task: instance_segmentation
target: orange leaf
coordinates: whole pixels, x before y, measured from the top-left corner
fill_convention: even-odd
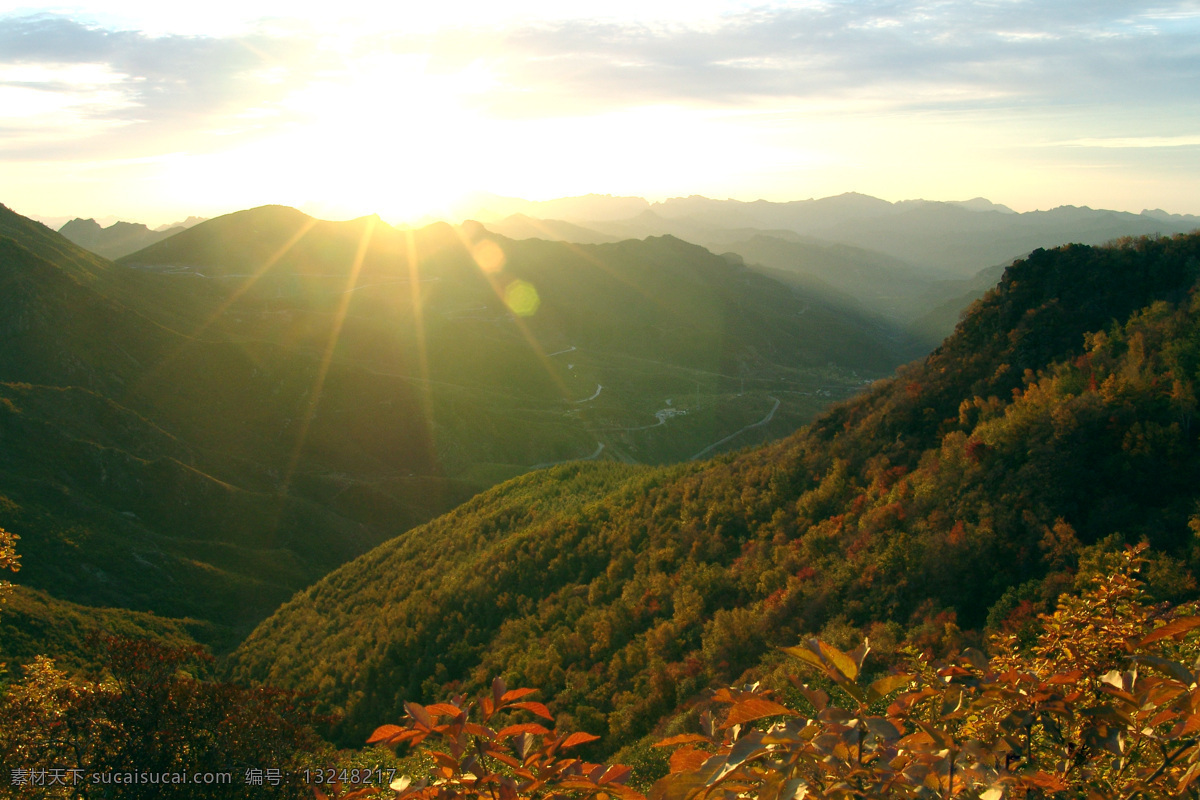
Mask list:
[[[561,748],[568,748],[588,743],[594,741],[596,741],[601,737],[583,732],[577,732],[569,735],[561,744]]]
[[[1053,675],[1045,681],[1048,683],[1058,685],[1058,684],[1073,685],[1078,683],[1083,674],[1082,670],[1073,670],[1067,673]]]
[[[688,772],[698,769],[712,754],[692,747],[681,747],[672,754],[669,761],[669,768],[671,773]]]
[[[1139,647],[1170,637],[1181,638],[1184,633],[1200,626],[1200,616],[1190,616],[1177,619],[1153,631],[1138,643]]]
[[[404,705],[406,711],[414,720],[418,724],[428,728],[432,728],[433,722],[426,710],[422,705],[414,702],[405,702]]]
[[[1040,770],[1032,776],[1032,782],[1038,786],[1055,792],[1064,791],[1069,787],[1057,776]]]
[[[717,702],[729,703],[731,704],[737,701],[728,688],[723,687],[713,692],[713,700]]]
[[[1188,714],[1176,726],[1169,734],[1170,738],[1175,739],[1188,735],[1200,729],[1200,715]]]
[[[623,800],[646,800],[645,796],[639,792],[625,785],[619,784],[607,784],[604,789],[610,793],[615,794]]]
[[[624,783],[632,771],[631,767],[624,765],[617,764],[609,767],[597,781],[602,784]]]
[[[436,703],[425,707],[426,711],[432,714],[447,716],[456,717],[463,713],[463,709],[447,703]]]
[[[487,755],[492,757],[514,768],[518,768],[522,766],[520,762],[506,753],[489,748],[486,751]]]
[[[473,723],[468,722],[463,725],[463,731],[470,734],[487,738],[494,738],[496,734],[492,729]]]
[[[485,739],[492,739],[496,738],[496,732],[490,728],[486,728],[480,724],[476,724],[473,722],[467,722],[462,725],[463,732],[475,736],[484,736]]]
[[[537,691],[535,689],[525,688],[520,688],[507,691],[501,696],[500,701],[502,703],[507,703],[521,698]]]
[[[765,717],[782,715],[797,716],[796,712],[770,700],[763,698],[754,697],[737,702],[732,708],[723,725],[727,728]]]
[[[527,723],[523,724],[514,725],[501,729],[497,734],[497,738],[504,738],[527,733],[537,735],[547,734],[551,732],[542,725],[535,723]]]
[[[554,718],[544,704],[534,701],[525,701],[527,702],[514,703],[512,707],[527,710],[545,719],[553,721]]]
[[[708,738],[698,734],[682,734],[662,740],[654,744],[655,747],[666,747],[691,743],[710,743]]]
[[[406,729],[399,726],[389,724],[378,727],[367,740],[368,745],[391,739],[399,734],[404,732]]]

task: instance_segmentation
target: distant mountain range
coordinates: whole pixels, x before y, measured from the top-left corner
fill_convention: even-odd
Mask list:
[[[720,200],[694,196],[651,203],[640,198],[593,195],[532,203],[511,198],[474,198],[463,210],[472,209],[485,224],[502,233],[509,215],[568,222],[601,234],[629,238],[671,234],[719,251],[721,244],[746,239],[748,231],[770,235],[789,234],[875,251],[910,263],[915,269],[943,278],[965,278],[996,264],[1008,263],[1038,247],[1051,247],[1066,243],[1100,244],[1122,236],[1185,233],[1200,227],[1200,218],[1154,210],[1139,214],[1066,206],[1050,210],[1018,213],[982,198],[953,202],[915,200],[891,202],[861,194],[851,193],[825,198],[785,202]]]
[[[903,201],[895,203],[851,193],[821,199],[787,202],[717,200],[696,196],[651,203],[638,198],[616,198],[596,195],[537,203],[492,198],[488,209],[516,210],[512,216],[486,219],[489,229],[514,238],[534,237],[579,242],[670,234],[717,252],[738,254],[753,269],[838,302],[855,304],[866,313],[881,315],[932,348],[952,331],[962,311],[997,281],[1004,266],[1034,249],[1070,243],[1101,244],[1121,237],[1188,232],[1200,227],[1200,218],[1151,210],[1136,214],[1064,206],[1053,210],[1018,213],[982,198],[959,202]],[[535,214],[557,215],[536,220]],[[620,218],[619,212],[637,212]]]
[[[751,268],[837,305],[847,304],[899,327],[926,347],[933,347],[952,331],[962,311],[997,280],[1004,266],[1034,249],[1068,243],[1101,244],[1121,237],[1186,232],[1200,228],[1200,217],[1149,210],[1136,214],[1065,206],[1050,210],[1019,213],[983,198],[945,202],[918,200],[891,202],[856,193],[790,202],[718,200],[696,196],[651,203],[643,198],[592,195],[536,201],[479,193],[464,199],[457,212],[483,221],[489,230],[514,240],[535,239],[593,244],[668,235],[703,246],[713,252],[736,254]],[[173,232],[124,222],[100,230],[92,221],[74,220],[61,230],[74,242],[113,259],[161,240]],[[200,220],[192,216],[179,226],[189,227]]]
[[[76,244],[106,258],[115,259],[144,248],[202,222],[203,218],[189,217],[186,221],[174,225],[164,226],[151,230],[145,224],[119,221],[107,227],[102,227],[93,219],[73,219],[59,229],[59,233]]]

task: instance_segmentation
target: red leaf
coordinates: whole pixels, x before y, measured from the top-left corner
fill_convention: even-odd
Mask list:
[[[1200,616],[1190,616],[1177,619],[1155,630],[1139,642],[1138,646],[1141,647],[1159,640],[1170,637],[1181,639],[1184,633],[1200,626]]]
[[[433,720],[422,705],[414,702],[404,702],[405,711],[419,724],[429,728],[433,727]]]
[[[620,784],[625,782],[632,771],[631,767],[618,764],[610,766],[604,774],[597,780],[601,784],[611,784],[613,783]]]
[[[525,701],[527,702],[514,703],[513,707],[527,710],[545,719],[553,721],[554,718],[544,704],[534,701]]]
[[[517,735],[527,733],[537,735],[543,735],[551,732],[540,724],[534,723],[526,723],[524,724],[513,725],[502,729],[497,733],[497,738],[506,738]]]
[[[595,741],[601,737],[583,732],[571,733],[560,746],[564,749]]]
[[[492,729],[474,723],[468,722],[463,725],[463,731],[466,733],[490,739],[495,738],[496,734]]]
[[[508,754],[492,749],[487,749],[486,754],[514,768],[518,768],[522,766],[520,762]]]
[[[782,715],[797,716],[796,712],[770,700],[756,697],[752,697],[741,701],[734,705],[723,724],[727,728],[765,717]]]
[[[367,740],[368,745],[391,739],[407,729],[398,726],[389,724],[378,727]]]
[[[671,755],[669,762],[670,773],[689,772],[699,769],[704,762],[710,757],[710,753],[691,747],[681,747]]]
[[[432,714],[455,717],[459,716],[464,710],[456,706],[446,703],[436,703],[425,707],[425,710]]]
[[[507,691],[501,696],[500,701],[502,703],[507,703],[521,698],[536,692],[536,689],[524,688],[520,688]]]

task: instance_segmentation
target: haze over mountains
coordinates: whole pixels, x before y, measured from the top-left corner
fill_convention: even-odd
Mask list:
[[[864,312],[881,316],[932,348],[952,331],[960,312],[997,281],[1004,266],[1038,247],[1051,247],[1069,242],[1099,244],[1124,236],[1189,232],[1200,226],[1200,218],[1154,211],[1135,214],[1066,206],[1046,211],[1018,213],[982,198],[956,202],[911,201],[890,202],[859,194],[849,193],[832,197],[789,202],[717,200],[696,196],[650,203],[641,198],[590,196],[538,202],[492,197],[473,198],[472,204],[491,229],[515,238],[533,237],[578,242],[595,242],[666,234],[697,243],[715,252],[739,254],[750,266],[779,280],[842,303],[857,304]]]
[[[622,238],[669,234],[718,250],[721,244],[745,239],[748,230],[771,235],[794,235],[876,251],[906,261],[926,272],[953,278],[971,277],[980,269],[1011,261],[1038,247],[1052,247],[1067,242],[1099,244],[1119,236],[1187,232],[1200,226],[1200,218],[1149,211],[1138,214],[1065,206],[1049,210],[1018,213],[982,198],[956,202],[914,200],[891,202],[861,194],[849,193],[830,197],[787,202],[719,200],[696,196],[651,203],[641,198],[590,196],[538,202],[501,198],[476,198],[466,208],[478,209],[480,219],[503,233],[502,221],[513,213],[544,220],[562,220]]]
[[[73,219],[59,228],[59,233],[76,244],[106,258],[114,259],[141,249],[169,237],[203,221],[197,217],[189,217],[186,221],[173,225],[165,225],[152,230],[143,224],[118,221],[104,228],[93,219]]]
[[[893,203],[854,192],[831,197],[788,202],[718,200],[695,196],[652,203],[642,198],[590,195],[535,202],[480,193],[461,200],[456,213],[483,221],[489,229],[515,240],[535,238],[584,244],[611,243],[625,239],[669,235],[700,245],[716,253],[734,253],[755,270],[837,305],[849,305],[902,329],[927,349],[950,333],[961,311],[997,281],[1004,265],[1036,248],[1071,242],[1098,244],[1123,236],[1187,232],[1200,226],[1200,217],[1148,210],[1135,214],[1066,206],[1050,210],[1019,213],[983,198],[946,202],[912,200]],[[75,220],[62,228],[63,235],[105,257],[118,258],[162,239],[166,233],[126,222],[102,229],[86,220]],[[193,217],[180,225],[188,227],[201,220]]]

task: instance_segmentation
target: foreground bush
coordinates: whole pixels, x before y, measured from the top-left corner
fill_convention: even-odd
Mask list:
[[[40,657],[24,668],[24,678],[9,685],[0,697],[0,798],[179,798],[189,800],[214,800],[263,796],[272,798],[311,797],[311,790],[295,781],[300,757],[321,745],[310,727],[315,718],[294,693],[264,688],[252,689],[200,680],[195,676],[211,659],[194,648],[168,648],[152,641],[109,637],[99,643],[104,654],[105,674],[102,680],[75,679],[56,668],[52,660]]]

